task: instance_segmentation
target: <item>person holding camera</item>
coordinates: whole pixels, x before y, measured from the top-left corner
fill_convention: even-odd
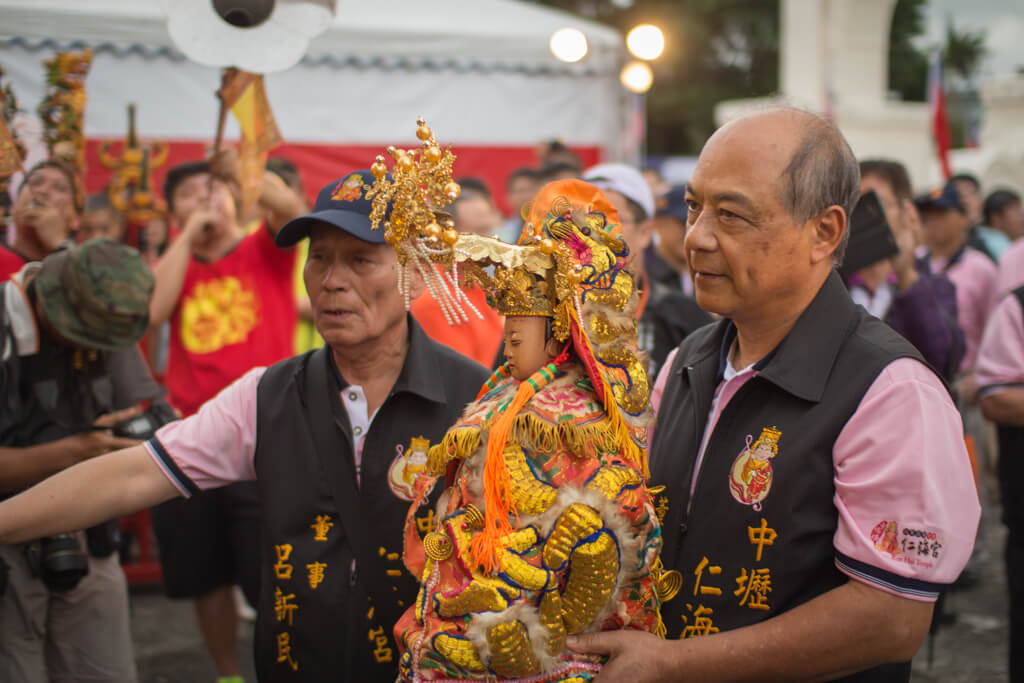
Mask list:
[[[28,262],[40,260],[49,254],[70,244],[81,221],[80,212],[83,200],[78,194],[74,169],[56,158],[40,162],[30,169],[19,189],[12,208],[13,230],[13,241],[10,245],[0,239],[0,281],[5,281],[15,274]]]
[[[135,250],[104,238],[51,253],[41,262],[30,262],[0,288],[0,498],[11,497],[53,474],[85,460],[135,444],[175,417],[135,346],[146,330],[154,276]],[[54,536],[14,545],[0,545],[0,680],[30,683],[65,680],[128,682],[137,680],[129,624],[127,588],[117,553],[117,520],[81,532]]]

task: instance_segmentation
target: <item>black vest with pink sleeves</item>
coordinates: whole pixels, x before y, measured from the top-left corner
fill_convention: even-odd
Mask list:
[[[656,502],[663,519],[663,564],[682,573],[682,590],[662,610],[669,637],[692,637],[749,626],[793,608],[848,581],[848,574],[869,573],[873,582],[892,582],[902,590],[933,596],[941,587],[900,577],[837,553],[832,544],[838,521],[834,487],[833,444],[883,367],[904,356],[924,362],[911,344],[852,302],[838,275],[833,273],[779,347],[756,367],[760,371],[739,389],[723,410],[709,439],[691,500],[690,487],[708,416],[736,330],[728,319],[702,329],[683,341],[672,365],[658,415],[651,455],[652,485],[667,486]],[[848,678],[857,681],[907,681],[910,669],[908,664],[877,668]]]

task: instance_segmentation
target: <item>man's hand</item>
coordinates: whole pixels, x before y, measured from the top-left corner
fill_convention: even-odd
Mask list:
[[[915,207],[910,200],[904,199],[901,204],[899,214],[901,218],[899,225],[891,226],[899,251],[892,259],[894,271],[898,279],[898,291],[905,292],[916,284],[918,276],[915,266],[915,254],[917,247],[921,244],[923,236],[919,217]]]
[[[227,147],[214,152],[209,160],[211,175],[227,184],[232,194],[236,199],[240,196],[241,182],[241,165],[238,150],[232,147]]]
[[[115,436],[111,433],[110,428],[141,413],[143,407],[137,406],[101,416],[94,424],[94,429],[53,441],[28,447],[0,447],[0,492],[15,492],[35,484],[52,475],[80,463],[117,450],[139,445],[139,441]]]
[[[224,218],[221,213],[206,207],[200,207],[193,211],[182,230],[182,233],[179,239],[185,239],[188,246],[192,246],[210,231],[210,226],[223,222]]]
[[[594,683],[610,683],[629,680],[633,683],[655,683],[663,681],[679,681],[678,675],[674,674],[670,662],[674,648],[680,647],[680,641],[668,642],[644,631],[624,630],[589,633],[569,637],[566,644],[571,650],[580,653],[610,656]]]
[[[94,423],[95,430],[81,433],[65,438],[59,442],[73,454],[77,462],[140,444],[137,440],[114,436],[109,429],[144,412],[140,404],[132,407],[102,415]]]
[[[57,444],[66,449],[74,458],[78,462],[102,455],[117,450],[134,446],[140,443],[136,440],[113,436],[108,430],[95,430],[74,435],[58,441]]]
[[[918,276],[915,266],[915,250],[917,246],[917,240],[911,230],[903,229],[894,233],[899,251],[892,259],[893,268],[897,278],[899,291],[907,291],[917,282]]]
[[[973,371],[960,379],[957,385],[957,389],[960,396],[967,404],[972,406],[976,404],[978,400],[978,396],[979,386]]]
[[[57,250],[67,239],[70,234],[71,230],[62,211],[55,207],[39,205],[31,206],[24,211],[24,222],[33,229],[39,242],[49,253]]]

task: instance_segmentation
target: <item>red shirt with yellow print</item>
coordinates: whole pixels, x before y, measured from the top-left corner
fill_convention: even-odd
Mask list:
[[[190,258],[181,293],[171,317],[171,331],[166,385],[171,403],[185,416],[195,413],[200,406],[250,369],[257,366],[268,366],[293,355],[297,311],[292,285],[295,251],[278,249],[265,225],[244,237],[232,251],[215,262],[205,262]]]

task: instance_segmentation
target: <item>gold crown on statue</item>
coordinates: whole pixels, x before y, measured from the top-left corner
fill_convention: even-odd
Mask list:
[[[400,149],[389,145],[387,152],[395,162],[390,179],[385,157],[379,154],[370,169],[375,179],[366,196],[372,200],[371,222],[375,230],[383,223],[386,241],[394,246],[414,237],[425,238],[426,242],[439,244],[441,238],[449,246],[453,245],[458,237],[449,218],[439,210],[458,198],[462,188],[452,180],[452,168],[455,156],[449,148],[443,150],[421,116],[417,121],[416,137],[423,142],[421,149]],[[442,261],[445,249],[440,249],[437,255]]]
[[[452,168],[455,157],[450,148],[442,149],[422,117],[417,119],[416,137],[423,143],[420,149],[401,149],[391,146],[386,149],[395,164],[389,177],[385,155],[378,155],[370,170],[374,178],[373,186],[366,186],[366,197],[372,201],[370,218],[373,229],[385,229],[385,240],[395,249],[399,262],[399,288],[405,298],[406,309],[410,306],[410,275],[413,270],[421,276],[430,294],[438,303],[449,324],[469,321],[466,308],[482,319],[482,315],[459,287],[459,276],[454,248],[460,238],[451,216],[440,210],[458,198],[462,188],[452,180]]]
[[[554,317],[555,303],[548,282],[543,278],[519,268],[506,268],[499,266],[495,268],[492,284],[492,291],[487,302],[503,316],[537,316]],[[472,279],[476,275],[483,275],[473,268],[468,279]],[[486,282],[479,283],[486,287]]]

